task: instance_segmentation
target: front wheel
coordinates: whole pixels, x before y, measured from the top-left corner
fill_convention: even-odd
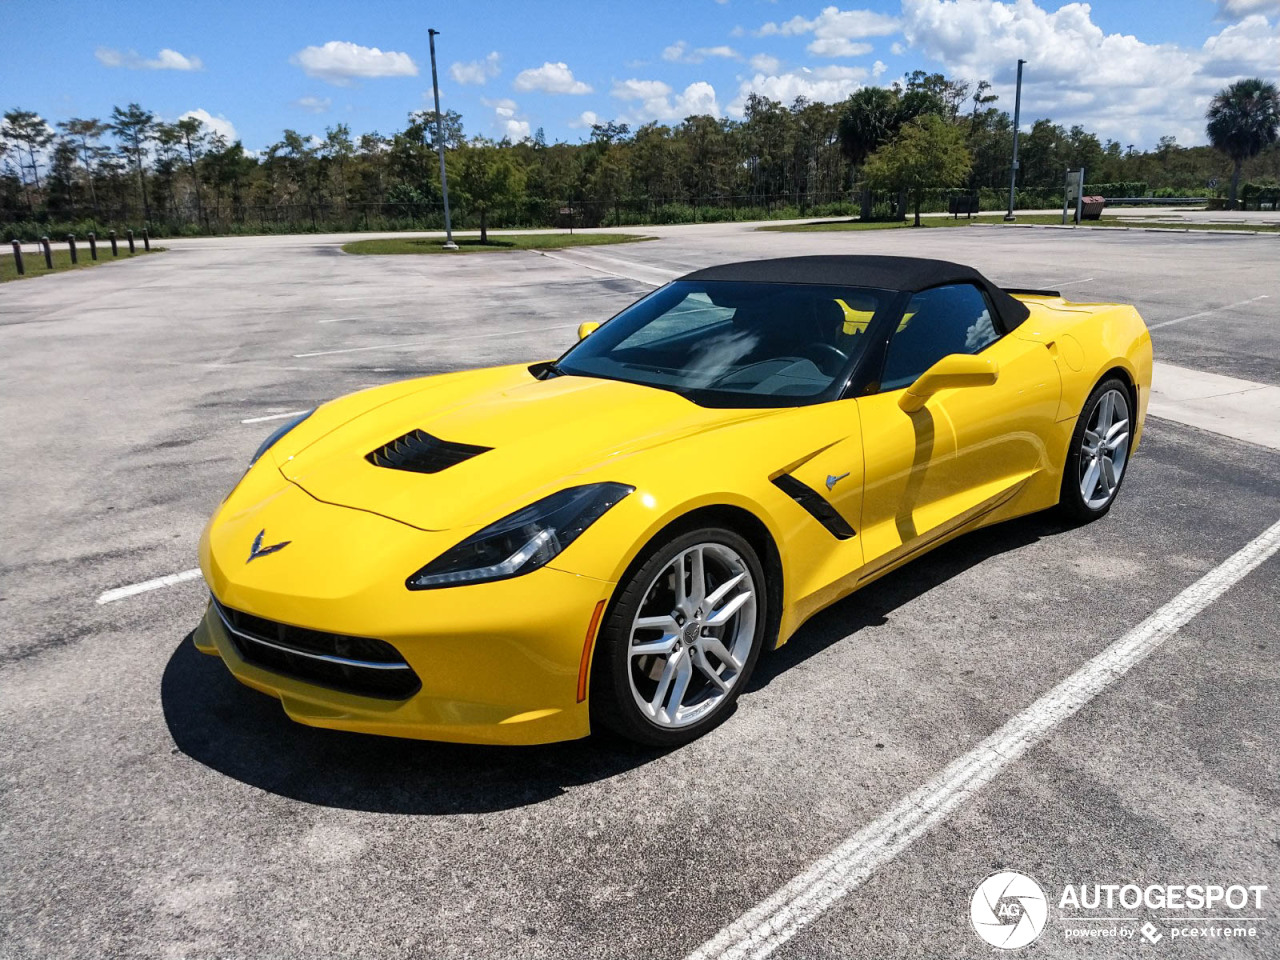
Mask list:
[[[1112,376],[1098,384],[1090,395],[1074,430],[1064,471],[1059,508],[1072,520],[1087,522],[1099,518],[1109,511],[1123,481],[1131,449],[1132,421],[1129,392],[1126,383]]]
[[[596,646],[591,697],[592,720],[629,739],[652,746],[676,746],[694,740],[725,719],[749,678],[762,647],[767,617],[763,568],[752,546],[737,533],[717,527],[686,532],[652,549],[648,557],[620,583]]]

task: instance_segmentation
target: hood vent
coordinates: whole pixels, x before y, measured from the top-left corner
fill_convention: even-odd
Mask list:
[[[375,466],[429,474],[437,473],[487,451],[493,448],[445,441],[433,436],[420,429],[416,429],[367,454],[366,459]]]

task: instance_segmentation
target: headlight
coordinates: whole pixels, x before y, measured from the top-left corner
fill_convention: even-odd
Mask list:
[[[455,546],[408,578],[406,585],[410,591],[506,579],[533,571],[549,562],[613,506],[634,491],[634,487],[618,483],[606,482],[569,488],[547,497],[484,528]]]
[[[304,421],[315,412],[314,409],[287,421],[271,433],[262,443],[254,454],[249,463],[250,468],[276,443],[288,433]]]

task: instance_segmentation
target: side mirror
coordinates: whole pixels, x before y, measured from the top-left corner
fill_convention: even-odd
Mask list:
[[[967,354],[952,354],[943,357],[921,375],[899,398],[899,408],[909,413],[920,410],[935,393],[948,389],[990,385],[996,382],[998,375],[998,366],[994,360]]]
[[[584,339],[602,325],[598,322],[588,321],[580,324],[577,329],[577,336],[580,341]]]

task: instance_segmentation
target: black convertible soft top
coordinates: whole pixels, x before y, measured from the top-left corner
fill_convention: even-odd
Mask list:
[[[997,314],[993,319],[1002,332],[1009,332],[1028,318],[1029,310],[1025,305],[992,283],[973,268],[947,261],[922,258],[866,255],[825,255],[748,261],[718,265],[695,271],[679,279],[694,281],[726,281],[840,285],[867,287],[911,293],[947,284],[968,283],[978,286],[986,293]]]

